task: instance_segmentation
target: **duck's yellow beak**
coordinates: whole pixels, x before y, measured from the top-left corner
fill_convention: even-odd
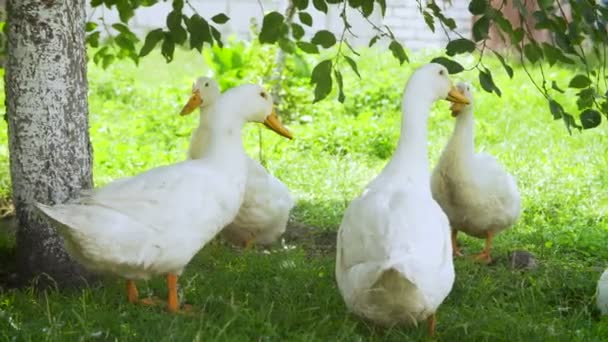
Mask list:
[[[283,125],[280,121],[274,109],[274,107],[270,115],[268,115],[264,122],[264,125],[274,131],[278,134],[289,139],[293,139],[293,137],[290,131],[286,128]]]
[[[191,113],[203,103],[201,96],[199,91],[193,91],[191,96],[186,104],[183,108],[180,113],[180,115],[187,115]]]
[[[457,87],[452,87],[448,94],[447,98],[445,99],[447,100],[454,103],[468,105],[470,102],[462,93]]]
[[[454,117],[458,116],[462,110],[463,110],[466,105],[465,104],[457,103],[452,103],[450,107],[451,115]]]

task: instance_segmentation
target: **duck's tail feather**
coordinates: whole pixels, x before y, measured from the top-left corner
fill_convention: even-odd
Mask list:
[[[376,275],[375,280],[353,303],[353,310],[378,323],[386,325],[390,325],[399,323],[416,324],[424,310],[424,306],[421,302],[421,295],[415,283],[400,269],[399,265],[384,265]]]
[[[61,206],[51,206],[36,202],[34,205],[43,215],[54,223],[61,225],[64,225],[66,220],[67,220],[67,216],[64,210],[61,210]]]

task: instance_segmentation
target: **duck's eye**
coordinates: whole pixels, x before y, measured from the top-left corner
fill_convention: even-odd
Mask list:
[[[209,85],[209,84],[207,81],[205,84],[205,87],[208,87]]]
[[[440,70],[439,73],[439,75],[443,76],[444,74],[444,70]]]
[[[262,97],[265,99],[267,99],[267,94],[265,92],[261,92],[260,95]]]

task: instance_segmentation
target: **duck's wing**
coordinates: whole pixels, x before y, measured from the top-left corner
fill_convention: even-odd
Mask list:
[[[115,211],[139,223],[156,230],[177,229],[194,226],[205,226],[213,227],[217,225],[226,224],[231,218],[228,213],[233,205],[231,201],[238,203],[239,198],[228,198],[236,192],[232,189],[235,185],[229,181],[219,172],[197,165],[198,161],[186,161],[178,164],[156,168],[133,177],[113,182],[102,188],[97,189],[74,201],[70,205],[101,207]]]

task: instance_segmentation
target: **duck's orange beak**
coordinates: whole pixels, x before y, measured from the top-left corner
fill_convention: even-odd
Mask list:
[[[270,115],[265,119],[264,124],[267,127],[274,131],[278,134],[289,139],[293,139],[293,137],[291,133],[288,129],[284,127],[273,108],[273,109]]]
[[[196,91],[193,91],[191,96],[188,101],[183,108],[180,113],[180,115],[187,115],[191,113],[203,103],[201,96],[199,91],[195,90]]]

